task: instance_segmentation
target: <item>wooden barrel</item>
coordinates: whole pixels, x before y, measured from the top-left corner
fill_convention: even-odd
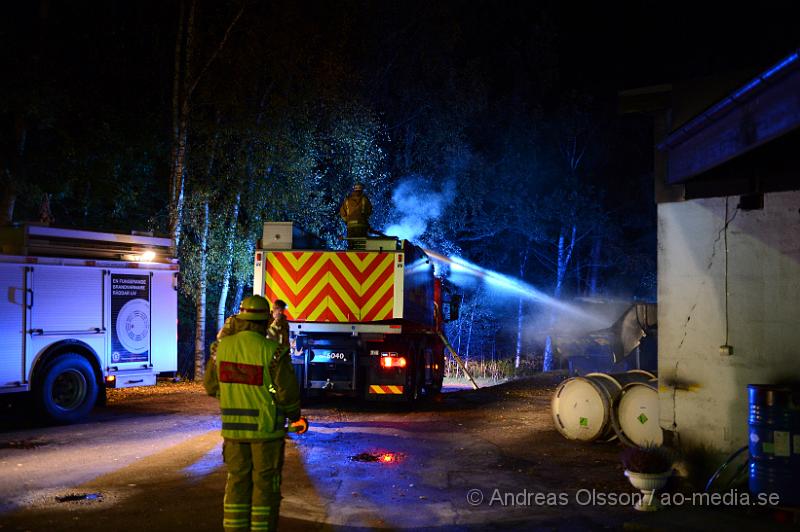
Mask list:
[[[626,373],[616,374],[592,373],[564,381],[557,387],[551,402],[551,411],[556,429],[568,439],[583,441],[608,441],[616,438],[611,422],[614,401],[626,385],[636,382],[645,382],[655,377],[651,373],[641,370],[633,370]]]
[[[657,379],[652,379],[646,382],[634,382],[624,386],[614,404],[611,421],[613,429],[621,441],[627,445],[641,447],[663,445],[663,432],[659,423],[659,412],[658,383]]]

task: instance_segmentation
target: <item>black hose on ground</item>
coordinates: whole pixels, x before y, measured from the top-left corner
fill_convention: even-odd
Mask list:
[[[730,455],[709,479],[705,487],[705,492],[709,492],[713,483],[737,457],[750,448],[747,446],[743,446]],[[747,460],[738,468],[732,479],[736,479],[748,465],[750,460],[749,455]]]

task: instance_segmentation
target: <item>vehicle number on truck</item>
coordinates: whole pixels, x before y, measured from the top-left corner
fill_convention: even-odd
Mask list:
[[[329,354],[329,358],[333,360],[339,360],[343,361],[347,360],[347,357],[345,353],[341,352],[332,352]]]

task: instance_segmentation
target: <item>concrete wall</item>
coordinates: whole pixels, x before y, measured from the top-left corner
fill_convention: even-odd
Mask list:
[[[675,432],[681,446],[706,446],[721,452],[729,452],[747,443],[748,384],[800,381],[800,191],[765,194],[763,210],[737,212],[738,197],[704,199],[658,205],[658,324],[661,427]],[[729,208],[728,245],[728,344],[734,348],[731,356],[720,355],[719,347],[726,343],[725,276],[725,202]]]

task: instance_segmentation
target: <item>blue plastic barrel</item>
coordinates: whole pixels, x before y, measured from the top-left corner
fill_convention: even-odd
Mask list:
[[[752,493],[777,493],[780,497],[780,505],[800,506],[800,388],[786,385],[763,385],[749,384],[748,388],[749,398],[749,448],[751,460],[750,465],[749,488]]]

